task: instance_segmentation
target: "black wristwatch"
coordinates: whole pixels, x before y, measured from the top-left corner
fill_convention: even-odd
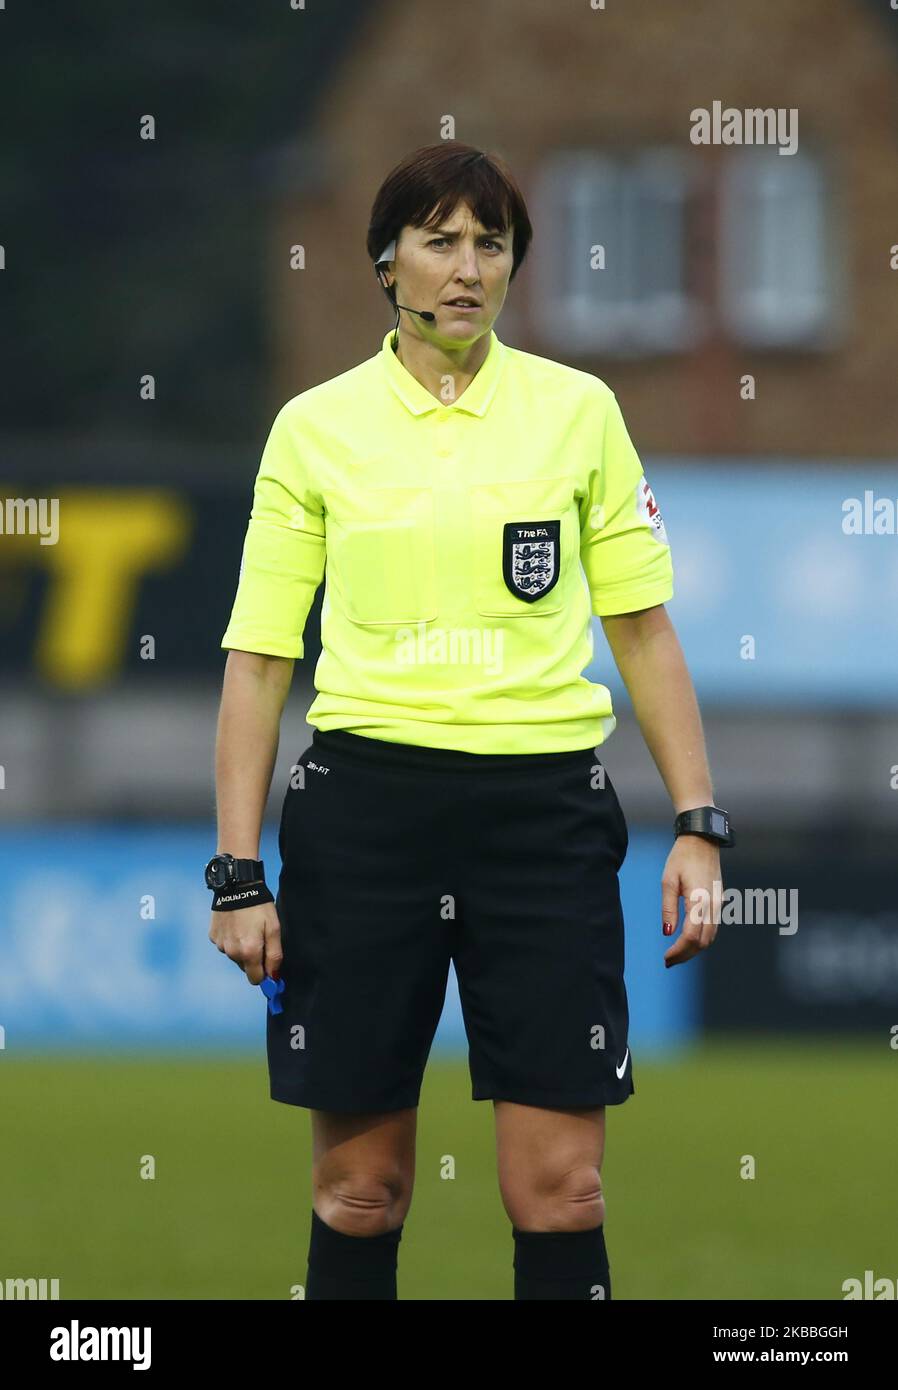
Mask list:
[[[698,835],[724,847],[731,847],[735,844],[728,814],[725,810],[715,806],[705,806],[680,812],[676,817],[674,824],[675,835],[690,834]]]
[[[236,858],[229,854],[216,854],[209,861],[205,869],[205,883],[212,891],[233,885],[256,883],[264,881],[264,868],[263,861]]]

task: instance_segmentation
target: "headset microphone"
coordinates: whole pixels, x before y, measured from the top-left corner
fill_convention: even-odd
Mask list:
[[[394,259],[396,251],[396,238],[390,241],[381,254],[374,262],[374,267],[379,280],[381,275],[381,265]],[[394,302],[397,313],[397,320],[393,340],[395,347],[396,337],[396,331],[399,325],[399,317],[398,310],[403,309],[419,316],[427,322],[434,322],[436,318],[435,314],[429,311],[421,311]]]
[[[407,311],[418,315],[427,321],[431,322],[435,321],[436,315],[429,311],[419,311],[397,303],[395,307],[398,309],[403,309]]]

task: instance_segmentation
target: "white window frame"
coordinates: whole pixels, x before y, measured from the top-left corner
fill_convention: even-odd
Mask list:
[[[824,160],[812,153],[799,152],[785,157],[773,148],[743,148],[728,152],[718,175],[718,309],[725,334],[738,344],[761,349],[826,349],[833,346],[840,333],[843,319],[839,266],[828,177]]]
[[[687,206],[701,172],[696,162],[676,149],[662,146],[625,151],[614,155],[596,151],[565,150],[552,154],[540,169],[530,201],[538,227],[534,261],[532,304],[535,330],[551,349],[571,354],[595,352],[628,357],[687,350],[701,341],[707,330],[707,311],[685,284],[688,244]],[[639,257],[650,253],[650,246],[640,246],[639,196],[672,204],[680,225],[680,282],[663,291],[644,289],[647,280],[639,272]],[[591,277],[608,276],[614,254],[621,258],[624,279],[635,292],[610,299],[594,292]],[[605,247],[605,269],[591,268],[591,246]],[[606,207],[618,199],[612,226],[602,206],[603,194]]]

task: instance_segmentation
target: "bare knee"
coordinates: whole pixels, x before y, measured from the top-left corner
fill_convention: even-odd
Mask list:
[[[333,1228],[347,1234],[363,1236],[375,1236],[397,1228],[405,1218],[411,1199],[411,1188],[399,1174],[387,1176],[371,1173],[344,1173],[331,1177],[323,1177],[316,1187],[314,1206],[321,1220]]]
[[[506,1211],[514,1226],[521,1230],[546,1231],[571,1231],[592,1229],[605,1221],[605,1204],[599,1168],[591,1164],[584,1164],[559,1173],[543,1173],[526,1182],[516,1181],[507,1185],[502,1194]]]
[[[605,1206],[601,1178],[598,1168],[586,1165],[567,1175],[561,1186],[559,1194],[563,1204],[562,1210],[568,1213],[571,1223],[566,1229],[590,1229],[604,1222]]]

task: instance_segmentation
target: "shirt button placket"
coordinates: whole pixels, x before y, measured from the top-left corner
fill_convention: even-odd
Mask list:
[[[452,458],[451,438],[448,426],[453,417],[452,412],[442,407],[438,419],[439,431],[437,437],[438,442],[434,452],[436,457],[441,460],[446,460]]]

